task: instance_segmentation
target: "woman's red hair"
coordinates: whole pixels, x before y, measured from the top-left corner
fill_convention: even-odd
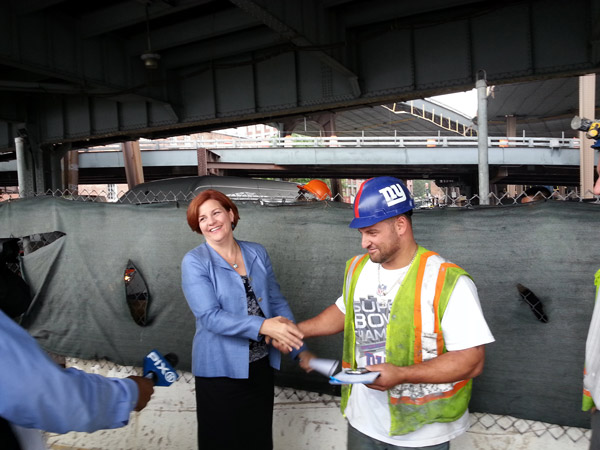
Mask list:
[[[226,211],[232,211],[234,216],[232,224],[232,229],[235,228],[240,218],[237,207],[232,200],[220,191],[210,189],[202,192],[195,197],[190,203],[187,210],[187,220],[192,231],[202,234],[199,224],[199,209],[204,202],[211,199],[219,202]]]

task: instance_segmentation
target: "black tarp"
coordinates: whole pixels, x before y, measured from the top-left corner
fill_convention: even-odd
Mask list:
[[[417,242],[463,267],[473,276],[479,291],[482,307],[497,342],[488,345],[484,373],[475,380],[471,409],[570,426],[589,426],[588,416],[580,411],[585,341],[594,301],[593,275],[600,265],[599,221],[600,205],[551,201],[535,204],[469,209],[452,208],[416,211],[413,220]],[[186,204],[123,205],[75,202],[52,198],[38,198],[0,203],[0,238],[58,231],[65,233],[60,239],[24,257],[25,276],[32,288],[35,303],[24,324],[46,349],[61,354],[88,359],[105,358],[120,364],[138,365],[151,348],[178,353],[181,369],[189,370],[194,321],[180,289],[180,263],[184,254],[204,240],[189,229],[186,222]],[[241,219],[235,232],[236,238],[260,242],[268,249],[278,279],[298,320],[309,318],[334,302],[340,294],[345,260],[362,252],[358,231],[347,228],[353,214],[350,205],[330,203],[309,203],[275,206],[238,203]],[[130,317],[122,274],[130,259],[145,278],[150,298],[147,310],[149,325],[141,328]],[[316,374],[306,374],[286,359],[277,383],[322,392],[333,392],[325,379]],[[320,357],[341,358],[341,335],[307,342]],[[518,282],[531,290],[542,302],[550,322],[540,323],[516,290]]]

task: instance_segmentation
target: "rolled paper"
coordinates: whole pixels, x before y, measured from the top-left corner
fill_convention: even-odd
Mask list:
[[[309,361],[309,365],[312,369],[321,374],[327,377],[329,377],[334,374],[336,370],[339,365],[339,361],[335,360],[318,358],[314,358]]]

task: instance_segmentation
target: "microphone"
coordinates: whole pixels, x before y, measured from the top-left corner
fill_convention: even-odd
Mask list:
[[[169,386],[179,378],[179,376],[174,368],[178,362],[178,356],[174,353],[169,353],[164,356],[154,348],[144,359],[143,368],[143,376],[153,380],[155,386]]]

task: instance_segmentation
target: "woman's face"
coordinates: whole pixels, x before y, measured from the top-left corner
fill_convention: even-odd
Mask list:
[[[232,236],[232,224],[234,216],[232,211],[227,211],[217,200],[209,199],[202,204],[199,208],[199,224],[200,230],[208,242],[219,243],[224,241]]]

